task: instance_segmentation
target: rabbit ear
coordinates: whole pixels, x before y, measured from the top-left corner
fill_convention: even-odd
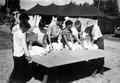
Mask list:
[[[30,19],[28,21],[32,28],[33,27],[35,26],[34,23],[34,17],[33,16],[29,16]]]
[[[39,26],[39,23],[41,18],[38,14],[36,17],[35,26]]]

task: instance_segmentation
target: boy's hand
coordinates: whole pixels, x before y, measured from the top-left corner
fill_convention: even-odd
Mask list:
[[[33,49],[32,48],[31,44],[30,46],[29,44],[29,50]]]
[[[32,58],[30,56],[26,56],[26,58],[30,64],[32,62]]]
[[[69,46],[69,50],[72,50],[71,46],[70,48]]]

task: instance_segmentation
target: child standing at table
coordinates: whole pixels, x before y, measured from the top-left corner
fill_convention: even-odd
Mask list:
[[[46,50],[45,49],[47,46],[48,45],[47,40],[47,30],[45,28],[46,22],[42,17],[41,20],[39,23],[39,27],[34,28],[34,30],[33,31],[29,33],[29,38],[28,36],[29,40],[28,38],[29,42],[29,46],[31,55],[38,55],[42,56],[42,55],[46,54]]]
[[[82,48],[84,48],[83,41],[83,36],[82,38],[83,33],[82,26],[81,22],[78,20],[76,20],[74,24],[74,25],[78,32],[78,38],[80,42]]]
[[[56,21],[50,24],[48,28],[48,33],[47,31],[48,35],[48,38],[50,47],[53,49],[57,49],[58,50],[62,49],[63,45],[62,47],[61,40],[61,31],[63,27],[63,24],[65,20],[63,16],[58,16]]]
[[[72,46],[73,42],[72,33],[71,29],[73,22],[69,20],[68,19],[65,23],[65,28],[63,29],[61,34],[62,38],[62,42],[64,47],[67,46],[69,50],[72,50]]]
[[[14,50],[13,52],[14,66],[13,70],[9,79],[9,82],[8,83],[14,82],[15,83],[19,83],[17,82],[21,83],[25,83],[26,79],[25,79],[28,73],[27,69],[28,65],[28,61],[32,60],[31,59],[29,52],[27,48],[26,39],[26,33],[30,27],[30,25],[26,20],[22,20],[24,21],[21,21],[19,25],[19,29],[13,33],[13,46],[14,44],[13,48]]]

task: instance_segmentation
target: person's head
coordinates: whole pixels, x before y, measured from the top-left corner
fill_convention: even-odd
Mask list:
[[[79,31],[81,31],[81,22],[78,20],[76,20],[74,24],[75,28]]]
[[[40,17],[46,21],[46,25],[49,25],[51,23],[53,16],[45,15],[43,15]]]
[[[19,20],[22,21],[26,21],[24,20],[28,21],[30,19],[28,15],[24,13],[22,13],[21,15],[20,13]]]
[[[57,24],[56,22],[57,26],[62,26],[63,22],[64,24],[65,18],[62,16],[58,16],[57,19]]]
[[[21,21],[20,24],[20,29],[21,29],[23,33],[28,31],[30,28],[30,24],[26,21]]]
[[[43,30],[44,32],[46,24],[46,20],[42,18],[39,23],[39,28],[42,32]]]
[[[69,29],[72,27],[73,23],[71,20],[67,20],[65,23],[65,26]]]

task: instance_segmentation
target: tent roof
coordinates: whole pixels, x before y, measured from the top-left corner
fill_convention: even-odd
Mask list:
[[[68,6],[67,4],[62,12],[64,13],[62,13],[63,15],[72,16],[102,16],[102,13],[97,9],[98,8],[93,5],[78,5],[80,6],[72,4],[68,4]]]
[[[48,15],[52,15],[67,16],[102,16],[102,13],[93,5],[76,5],[72,3],[70,3],[70,4],[62,6],[60,6],[53,4],[46,6],[42,6],[38,4],[32,8],[27,11],[27,14],[33,14],[31,15],[39,14]]]

